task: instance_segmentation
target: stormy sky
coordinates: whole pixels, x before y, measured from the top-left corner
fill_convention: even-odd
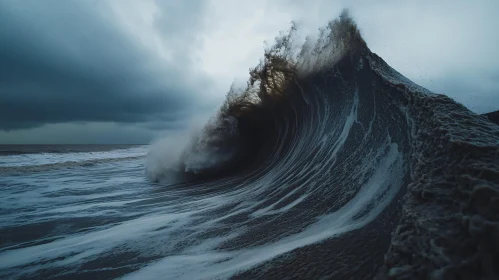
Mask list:
[[[0,143],[146,143],[164,133],[173,133],[189,125],[195,119],[202,119],[212,114],[222,101],[227,90],[234,80],[244,80],[248,69],[256,64],[263,53],[264,41],[271,42],[280,30],[286,30],[293,19],[304,29],[313,31],[348,8],[372,51],[377,53],[402,74],[433,91],[446,94],[477,113],[499,110],[499,35],[497,31],[499,2],[494,0],[471,1],[397,1],[393,0],[373,1],[320,1],[277,0],[271,1],[192,0],[188,1],[146,0],[87,0],[54,0],[32,1],[0,0]]]

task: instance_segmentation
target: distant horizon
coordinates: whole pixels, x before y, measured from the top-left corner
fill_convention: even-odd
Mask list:
[[[97,145],[117,146],[122,145],[120,146],[135,145],[151,145],[151,143],[155,140],[153,140],[148,142],[134,143],[0,143],[0,147],[3,146],[40,146],[61,145],[82,146]],[[492,113],[499,112],[499,110],[495,110],[490,112],[479,114],[484,116]]]
[[[39,144],[35,143],[27,143],[29,144],[23,143],[10,143],[4,144],[6,143],[0,143],[0,146],[45,146],[58,145],[79,146],[85,146],[96,145],[109,146],[113,145],[114,146],[122,146],[143,145],[150,145],[150,143],[131,143],[127,144],[115,143],[101,143],[103,144],[95,143],[83,143],[79,144],[71,143],[43,143]]]

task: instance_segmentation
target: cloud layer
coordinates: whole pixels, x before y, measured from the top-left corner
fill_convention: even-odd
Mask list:
[[[187,54],[199,45],[191,34],[197,34],[197,19],[202,10],[202,5],[194,1],[168,9],[170,13],[189,14],[188,24],[184,24],[185,18],[163,16],[159,11],[151,20],[149,30],[169,39],[167,48],[160,49],[132,34],[127,33],[111,4],[100,1],[62,1],[50,0],[41,2],[4,1],[0,2],[0,81],[0,130],[36,127],[48,123],[105,121],[129,123],[161,121],[167,124],[189,115],[194,106],[192,102],[200,88],[207,87],[208,79],[201,74],[195,72]],[[159,51],[169,52],[170,58]]]
[[[495,14],[499,7],[499,1],[491,0],[469,1],[461,0],[423,1],[315,0],[305,1],[283,0],[269,1],[195,0],[191,1],[133,0],[72,1],[58,0],[32,1],[0,0],[0,143],[24,142],[61,142],[61,135],[78,132],[82,137],[66,140],[70,142],[125,142],[149,141],[160,131],[173,131],[187,126],[193,116],[210,114],[221,102],[233,79],[245,80],[248,68],[256,64],[262,55],[263,41],[271,42],[280,30],[286,30],[291,20],[297,21],[303,29],[312,33],[347,7],[357,22],[370,48],[407,77],[431,90],[446,94],[479,113],[499,110],[499,34],[495,29],[499,22]],[[102,133],[108,127],[112,133]]]

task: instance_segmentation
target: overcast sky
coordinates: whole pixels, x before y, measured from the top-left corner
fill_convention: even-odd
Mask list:
[[[147,143],[162,133],[172,133],[189,125],[193,120],[208,117],[220,105],[232,81],[245,79],[248,68],[255,65],[263,54],[264,41],[271,42],[280,30],[286,30],[292,20],[297,21],[303,29],[312,32],[347,8],[359,26],[370,48],[405,76],[435,92],[446,94],[478,113],[499,110],[499,33],[496,29],[499,25],[499,0],[459,1],[398,1],[394,0],[364,1],[277,0],[273,1],[192,0],[188,1],[144,0],[77,0],[73,1],[59,0],[28,1],[0,0],[0,143]]]

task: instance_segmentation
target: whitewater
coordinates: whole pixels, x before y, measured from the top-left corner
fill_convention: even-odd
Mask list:
[[[277,39],[275,45],[266,50],[262,62],[251,71],[247,87],[240,90],[231,89],[219,111],[200,131],[189,134],[181,149],[171,137],[150,146],[137,146],[106,150],[0,154],[0,279],[325,279],[498,279],[499,254],[499,126],[443,95],[437,94],[415,84],[393,69],[369,49],[352,19],[345,12],[321,30],[316,38],[298,42],[295,26]]]

